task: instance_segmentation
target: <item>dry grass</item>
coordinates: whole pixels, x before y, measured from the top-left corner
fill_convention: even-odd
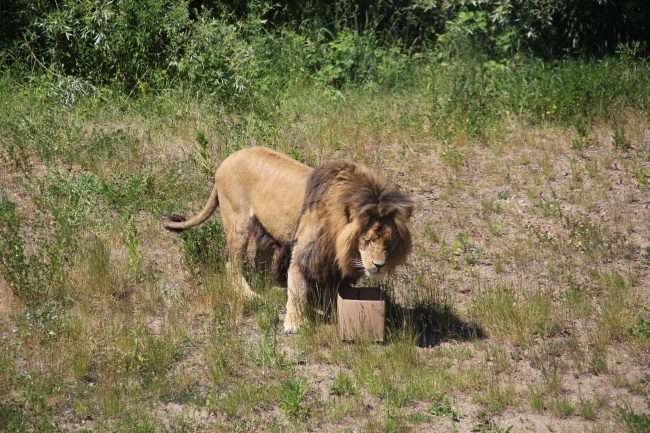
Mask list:
[[[3,197],[17,204],[21,236],[39,271],[29,277],[48,288],[28,299],[9,288],[9,268],[0,284],[0,338],[5,349],[0,356],[0,426],[10,431],[82,428],[103,431],[407,431],[412,430],[533,431],[634,431],[634,415],[647,414],[649,383],[650,217],[646,173],[650,173],[650,126],[644,113],[626,112],[625,136],[630,148],[614,147],[612,126],[605,120],[594,122],[587,137],[573,129],[515,119],[475,140],[459,129],[448,143],[438,140],[427,100],[414,94],[395,102],[390,96],[352,94],[343,102],[312,103],[291,99],[284,103],[282,117],[264,122],[250,114],[226,114],[220,109],[181,100],[171,110],[169,102],[148,101],[157,108],[146,112],[127,105],[122,113],[110,110],[60,112],[62,134],[53,137],[49,117],[36,113],[30,130],[12,116],[0,126],[28,135],[20,154],[2,148]],[[202,206],[211,186],[204,164],[217,165],[229,152],[253,142],[271,146],[313,164],[333,158],[351,158],[368,165],[416,198],[417,210],[413,218],[414,256],[389,282],[394,299],[386,344],[348,344],[338,340],[336,325],[317,321],[294,336],[280,335],[278,315],[283,313],[286,294],[253,269],[248,274],[261,299],[249,303],[233,294],[223,276],[223,243],[216,223],[181,238],[161,230],[161,216],[171,212],[193,213]],[[446,413],[459,413],[456,420],[430,412],[447,398]],[[49,154],[38,147],[48,136],[58,148]],[[196,134],[205,133],[208,152],[198,152]]]

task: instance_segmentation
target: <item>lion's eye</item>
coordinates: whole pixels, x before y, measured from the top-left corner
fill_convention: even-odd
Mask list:
[[[365,246],[369,246],[371,242],[371,240],[370,239],[366,239],[364,240]]]

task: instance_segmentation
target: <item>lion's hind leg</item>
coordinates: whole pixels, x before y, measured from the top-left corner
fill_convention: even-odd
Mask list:
[[[226,265],[227,276],[230,283],[245,299],[252,299],[258,296],[251,288],[244,276],[243,271],[243,266],[248,245],[249,235],[248,225],[249,219],[242,216],[233,211],[229,203],[222,203],[222,218],[225,231],[228,250],[229,259]]]
[[[237,290],[240,293],[247,299],[253,299],[259,297],[250,287],[243,274],[243,268],[240,262],[238,261],[229,260],[226,265],[226,270],[228,278],[230,282]]]

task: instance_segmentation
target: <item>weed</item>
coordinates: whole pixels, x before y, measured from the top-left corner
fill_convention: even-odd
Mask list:
[[[280,394],[280,407],[283,411],[288,419],[292,421],[305,421],[309,416],[310,410],[305,404],[305,400],[308,391],[308,387],[304,380],[300,378],[296,379],[288,379],[283,382]]]
[[[211,178],[213,177],[212,169],[213,165],[208,154],[208,141],[203,132],[198,132],[196,138],[197,162],[202,172],[207,176]]]
[[[616,125],[613,130],[612,137],[612,142],[615,150],[620,150],[624,151],[629,150],[631,146],[630,142],[626,139],[625,127]]]
[[[546,408],[544,398],[544,387],[537,385],[529,387],[530,399],[529,405],[532,409],[537,412],[543,412]]]
[[[187,230],[182,232],[182,236],[185,253],[185,260],[191,272],[196,275],[202,269],[208,267],[213,267],[218,263],[224,263],[226,258],[225,247],[225,234],[220,221],[213,219],[193,230]]]
[[[0,427],[4,431],[47,431],[52,429],[53,423],[52,417],[53,413],[53,408],[47,404],[46,400],[43,396],[36,393],[23,393],[22,396],[12,398],[0,405]]]
[[[648,176],[642,166],[640,166],[635,170],[634,174],[637,185],[639,188],[641,192],[645,192],[648,186]]]
[[[425,236],[428,241],[435,244],[440,243],[440,237],[436,230],[433,226],[432,224],[428,224],[425,228]],[[650,253],[649,256],[650,258]]]
[[[584,419],[592,421],[596,419],[599,412],[606,403],[606,399],[602,396],[596,394],[591,400],[580,398],[578,403],[576,406],[576,412]]]
[[[497,380],[495,379],[490,381],[485,389],[474,394],[473,399],[476,403],[480,404],[486,408],[490,413],[499,414],[509,407],[516,403],[516,396],[514,386],[510,385],[503,385]]]
[[[330,394],[341,396],[350,396],[356,394],[356,388],[352,379],[346,372],[340,371],[333,381],[328,387]]]
[[[456,149],[452,147],[447,147],[439,153],[440,158],[443,163],[449,167],[457,174],[465,163],[465,158],[462,150]]]
[[[454,254],[461,257],[464,262],[468,265],[474,265],[481,259],[484,254],[484,250],[478,247],[474,247],[470,242],[469,235],[464,232],[459,232],[456,237],[453,244]]]
[[[244,417],[249,417],[254,411],[262,409],[268,409],[277,403],[278,395],[279,391],[277,385],[261,383],[255,380],[250,380],[236,379],[226,391],[216,388],[210,388],[207,393],[205,405],[210,412],[216,414],[223,414],[232,419]],[[280,395],[280,404],[282,404],[282,398]]]
[[[502,222],[501,219],[497,218],[489,218],[487,219],[486,220],[487,226],[490,233],[495,236],[501,236],[504,232],[504,227]]]
[[[617,405],[616,408],[616,415],[620,423],[631,433],[641,433],[650,431],[650,416],[647,414],[637,413],[628,407]]]
[[[127,234],[126,232],[125,242],[127,249],[127,259],[129,271],[132,279],[138,281],[141,277],[141,269],[140,265],[142,256],[138,249],[138,235],[137,224],[133,217],[129,216],[126,226]]]
[[[32,285],[33,274],[32,268],[26,257],[23,241],[20,235],[20,218],[16,210],[16,206],[0,190],[0,258],[3,269],[3,276],[16,295],[23,297],[27,300],[34,300],[38,295],[32,292],[35,290]]]
[[[485,213],[499,213],[501,210],[499,202],[493,199],[485,199],[481,200],[481,211]]]
[[[544,217],[548,218],[553,217],[561,217],[562,213],[558,202],[553,200],[544,200],[532,206],[531,212],[534,214],[541,213]]]
[[[635,324],[629,328],[628,327],[628,332],[631,336],[639,338],[643,338],[650,339],[650,319],[647,319],[639,315],[636,319]]]
[[[453,421],[457,423],[460,419],[460,412],[452,407],[452,404],[448,397],[445,396],[444,398],[440,399],[436,402],[432,403],[428,410],[432,415],[442,417],[447,417]]]
[[[565,397],[560,397],[553,400],[549,403],[549,410],[556,416],[561,418],[565,418],[572,415],[574,413],[575,409],[572,403]]]
[[[530,230],[535,237],[538,243],[543,246],[552,247],[556,244],[556,240],[546,224],[535,221],[527,221],[524,223],[524,227]]]
[[[601,329],[606,330],[613,336],[623,336],[628,334],[630,328],[634,325],[640,306],[640,302],[635,292],[631,290],[629,283],[617,271],[613,271],[603,274],[600,278],[600,285],[605,295],[602,301],[602,305],[596,317],[597,322],[601,324]]]
[[[384,395],[386,402],[386,407],[390,409],[393,408],[403,408],[413,399],[413,390],[410,384],[398,385],[396,386],[385,382],[381,384],[383,388],[382,392]]]
[[[470,431],[477,433],[507,433],[512,430],[513,426],[502,427],[493,421],[487,419],[483,420],[478,420],[471,426]]]

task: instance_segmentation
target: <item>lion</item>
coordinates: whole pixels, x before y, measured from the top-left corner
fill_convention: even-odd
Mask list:
[[[243,275],[242,266],[251,237],[262,251],[276,250],[274,272],[280,284],[289,290],[283,331],[294,334],[301,326],[310,295],[321,294],[327,307],[341,286],[356,284],[364,275],[373,279],[382,277],[406,262],[411,250],[411,237],[408,225],[414,206],[408,195],[388,185],[359,164],[345,161],[330,162],[313,169],[287,156],[267,148],[255,147],[235,152],[223,161],[215,175],[215,184],[208,202],[199,214],[189,220],[174,214],[162,221],[167,230],[180,231],[203,223],[220,207],[228,250],[227,272],[231,280],[245,297],[256,297]]]
[[[414,209],[414,204],[408,195],[389,186],[362,166],[353,162],[335,161],[321,166],[310,172],[306,184],[305,197],[299,221],[291,243],[284,245],[276,256],[274,272],[279,282],[287,284],[288,292],[284,329],[285,333],[295,333],[301,326],[310,295],[317,293],[327,311],[339,289],[356,283],[364,276],[373,279],[381,278],[406,262],[412,248],[411,236],[408,223]]]

